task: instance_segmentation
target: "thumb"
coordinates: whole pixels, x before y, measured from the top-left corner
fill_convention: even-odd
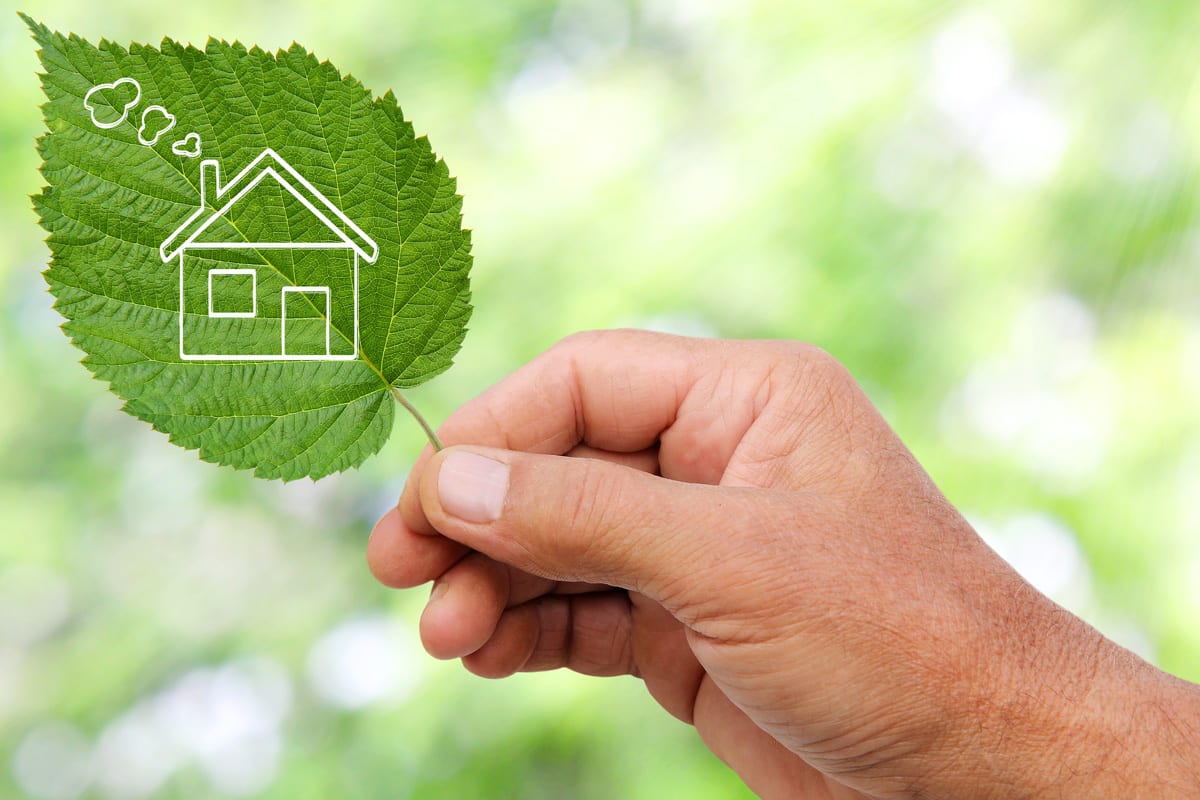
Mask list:
[[[676,482],[624,466],[592,459],[532,454],[478,447],[452,447],[433,457],[420,478],[420,499],[429,522],[442,534],[514,567],[555,580],[603,583],[639,591],[669,606],[689,605],[687,598],[712,570],[727,566],[729,529],[737,535],[748,520],[738,510],[748,511],[747,490]]]

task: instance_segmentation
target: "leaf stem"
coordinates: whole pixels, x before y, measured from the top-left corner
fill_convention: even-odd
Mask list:
[[[435,452],[442,450],[443,446],[436,433],[419,411],[414,407],[396,387],[392,386],[390,388],[392,394],[400,405],[404,407],[415,419],[420,425],[427,437]]]

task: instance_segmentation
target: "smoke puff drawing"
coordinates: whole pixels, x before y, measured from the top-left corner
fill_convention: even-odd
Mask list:
[[[174,154],[187,158],[197,158],[201,153],[201,139],[198,133],[190,132],[182,139],[173,143],[171,149]]]
[[[131,110],[137,106],[141,98],[141,87],[138,81],[127,77],[122,77],[112,82],[96,85],[85,94],[83,101],[84,108],[89,112],[92,124],[101,129],[112,129],[126,121]],[[103,121],[96,115],[100,109],[94,104],[98,94],[113,109],[121,107],[120,115],[114,120]],[[132,93],[132,97],[122,103],[118,99],[119,95]],[[112,100],[118,100],[115,104]]]
[[[142,113],[141,122],[138,132],[138,141],[145,146],[152,147],[156,145],[160,137],[174,128],[176,124],[176,118],[160,105],[153,105],[146,108]]]

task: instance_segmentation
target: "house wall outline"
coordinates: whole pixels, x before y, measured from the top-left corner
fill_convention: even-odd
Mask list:
[[[201,161],[201,205],[159,247],[162,263],[179,262],[179,356],[184,361],[353,361],[359,357],[359,281],[360,261],[375,264],[379,254],[378,245],[354,222],[273,149],[266,148],[229,181],[221,182],[219,160]],[[185,259],[188,251],[214,249],[337,249],[353,251],[353,351],[349,354],[332,354],[330,348],[332,292],[329,286],[282,286],[283,318],[281,322],[280,353],[267,354],[187,353],[185,345]],[[316,217],[340,241],[330,242],[245,241],[239,242],[196,242],[197,238],[267,178],[271,178]],[[324,354],[286,354],[286,298],[289,293],[314,293],[320,291],[326,295],[326,345]],[[255,270],[210,269],[208,306],[210,318],[252,317],[257,315],[257,276],[254,285],[253,314],[233,313],[213,313],[211,279],[213,272],[228,274]],[[351,236],[331,220],[332,215],[355,235]],[[293,181],[308,191],[308,197],[293,185]],[[208,211],[210,195],[214,201],[215,211]],[[257,169],[258,174],[248,178]]]

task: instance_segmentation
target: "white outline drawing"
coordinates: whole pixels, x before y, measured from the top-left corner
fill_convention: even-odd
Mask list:
[[[325,318],[326,322],[332,315],[332,295],[330,287],[312,286],[289,286],[282,289],[281,354],[286,355],[287,305],[288,293],[313,294],[324,294],[325,300]],[[325,341],[325,352],[323,356],[318,356],[317,359],[330,358],[330,333],[331,327],[328,321],[324,327]]]
[[[176,118],[161,105],[152,105],[144,109],[141,116],[141,123],[137,132],[139,142],[143,145],[149,147],[153,147],[162,136],[174,128],[176,124]],[[168,120],[168,124],[156,133],[152,139],[147,140],[144,135],[146,128],[148,115],[154,111],[159,111]]]
[[[122,77],[111,83],[98,84],[88,91],[83,98],[83,106],[89,113],[92,124],[98,128],[107,130],[117,127],[127,120],[129,113],[141,100],[142,90],[138,81],[132,78]],[[119,118],[115,122],[105,123],[98,121],[95,115],[96,109],[91,103],[91,99],[95,93],[115,88],[122,84],[129,84],[135,87],[135,97],[125,105]]]
[[[249,268],[221,268],[208,270],[208,316],[214,318],[254,318],[257,314],[257,270]],[[250,312],[219,312],[214,310],[213,297],[213,275],[220,276],[247,275],[251,276],[251,289],[252,303]]]
[[[275,151],[267,147],[230,181],[222,184],[220,162],[210,159],[201,162],[200,207],[159,246],[162,263],[179,262],[179,355],[184,361],[275,361],[354,360],[359,357],[359,273],[360,259],[374,265],[379,255],[378,245],[371,238]],[[284,286],[281,293],[281,301],[285,307],[288,292],[325,292],[327,297],[326,312],[326,355],[292,355],[286,353],[285,331],[281,329],[279,354],[258,355],[203,353],[187,353],[185,347],[185,258],[188,251],[223,250],[228,249],[314,249],[349,250],[353,252],[353,352],[349,354],[331,354],[328,334],[331,328],[332,290],[330,286]],[[202,242],[196,240],[234,206],[267,178],[271,178],[318,219],[339,240],[330,242]],[[254,311],[258,310],[256,288]]]
[[[201,153],[201,138],[199,134],[195,132],[190,132],[184,138],[173,143],[171,149],[173,154],[187,158],[197,158]],[[189,150],[188,145],[194,141],[194,147]]]

